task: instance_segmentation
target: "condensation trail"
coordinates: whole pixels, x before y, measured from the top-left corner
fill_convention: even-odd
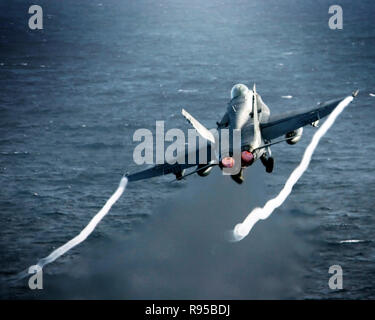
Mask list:
[[[119,186],[112,196],[108,200],[99,212],[95,215],[84,229],[75,237],[62,246],[53,251],[51,254],[44,258],[40,259],[36,265],[31,266],[28,270],[33,273],[42,269],[46,265],[54,261],[61,256],[85,240],[93,231],[98,224],[104,217],[121,196],[125,189],[128,181],[127,177],[123,177],[120,182]]]
[[[266,203],[263,208],[257,208],[253,209],[242,223],[237,224],[231,233],[231,241],[239,241],[246,237],[257,222],[268,218],[274,210],[283,204],[291,192],[293,187],[307,169],[311,160],[311,158],[320,140],[326,133],[333,124],[338,116],[353,99],[353,96],[349,96],[340,102],[324,123],[314,135],[310,143],[306,149],[300,163],[290,175],[283,188],[277,196]]]

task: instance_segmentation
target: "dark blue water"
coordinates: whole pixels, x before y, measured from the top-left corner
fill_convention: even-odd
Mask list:
[[[334,2],[343,6],[345,29],[333,31],[328,28],[330,1],[146,1],[40,1],[44,14],[44,30],[31,32],[27,27],[29,1],[1,1],[0,6],[0,252],[1,298],[274,298],[308,299],[345,298],[366,299],[375,297],[374,195],[375,187],[374,167],[375,99],[368,94],[375,93],[375,31],[373,26],[375,6],[371,0]],[[223,115],[232,85],[239,82],[252,86],[256,81],[258,91],[273,113],[314,106],[317,102],[348,95],[355,89],[360,88],[360,95],[344,112],[318,146],[309,169],[298,183],[286,203],[267,220],[259,223],[245,240],[235,244],[225,241],[224,233],[245,217],[251,209],[277,194],[290,173],[298,163],[315,129],[306,127],[302,141],[293,147],[283,144],[272,147],[276,165],[273,175],[267,175],[259,163],[247,171],[245,184],[239,186],[217,172],[204,179],[197,177],[178,183],[168,183],[170,176],[130,184],[124,195],[87,241],[44,269],[44,289],[37,292],[28,289],[27,280],[10,284],[9,279],[76,235],[112,194],[124,172],[140,170],[131,157],[136,144],[131,139],[137,128],[155,129],[155,120],[166,120],[166,128],[188,128],[180,113],[181,107],[186,109],[208,127],[213,127]],[[344,274],[343,290],[334,291],[328,288],[329,266],[341,264]],[[354,243],[340,243],[352,239],[361,241]],[[281,98],[291,94],[292,99]]]

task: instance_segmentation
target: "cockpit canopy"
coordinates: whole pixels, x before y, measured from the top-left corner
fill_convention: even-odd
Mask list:
[[[231,90],[231,99],[233,99],[241,96],[244,97],[246,96],[249,90],[246,85],[240,84],[235,84]]]

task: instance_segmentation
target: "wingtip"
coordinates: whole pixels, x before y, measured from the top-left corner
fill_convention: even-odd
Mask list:
[[[353,98],[357,97],[358,93],[359,93],[359,89],[356,90],[352,92],[352,96]]]

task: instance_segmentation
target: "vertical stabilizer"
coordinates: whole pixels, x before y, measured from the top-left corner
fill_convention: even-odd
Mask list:
[[[253,149],[258,148],[261,144],[261,133],[259,120],[258,113],[258,106],[257,104],[258,96],[256,92],[256,86],[254,82],[253,91],[253,98],[252,109],[253,117],[254,133],[254,137],[250,147]]]

